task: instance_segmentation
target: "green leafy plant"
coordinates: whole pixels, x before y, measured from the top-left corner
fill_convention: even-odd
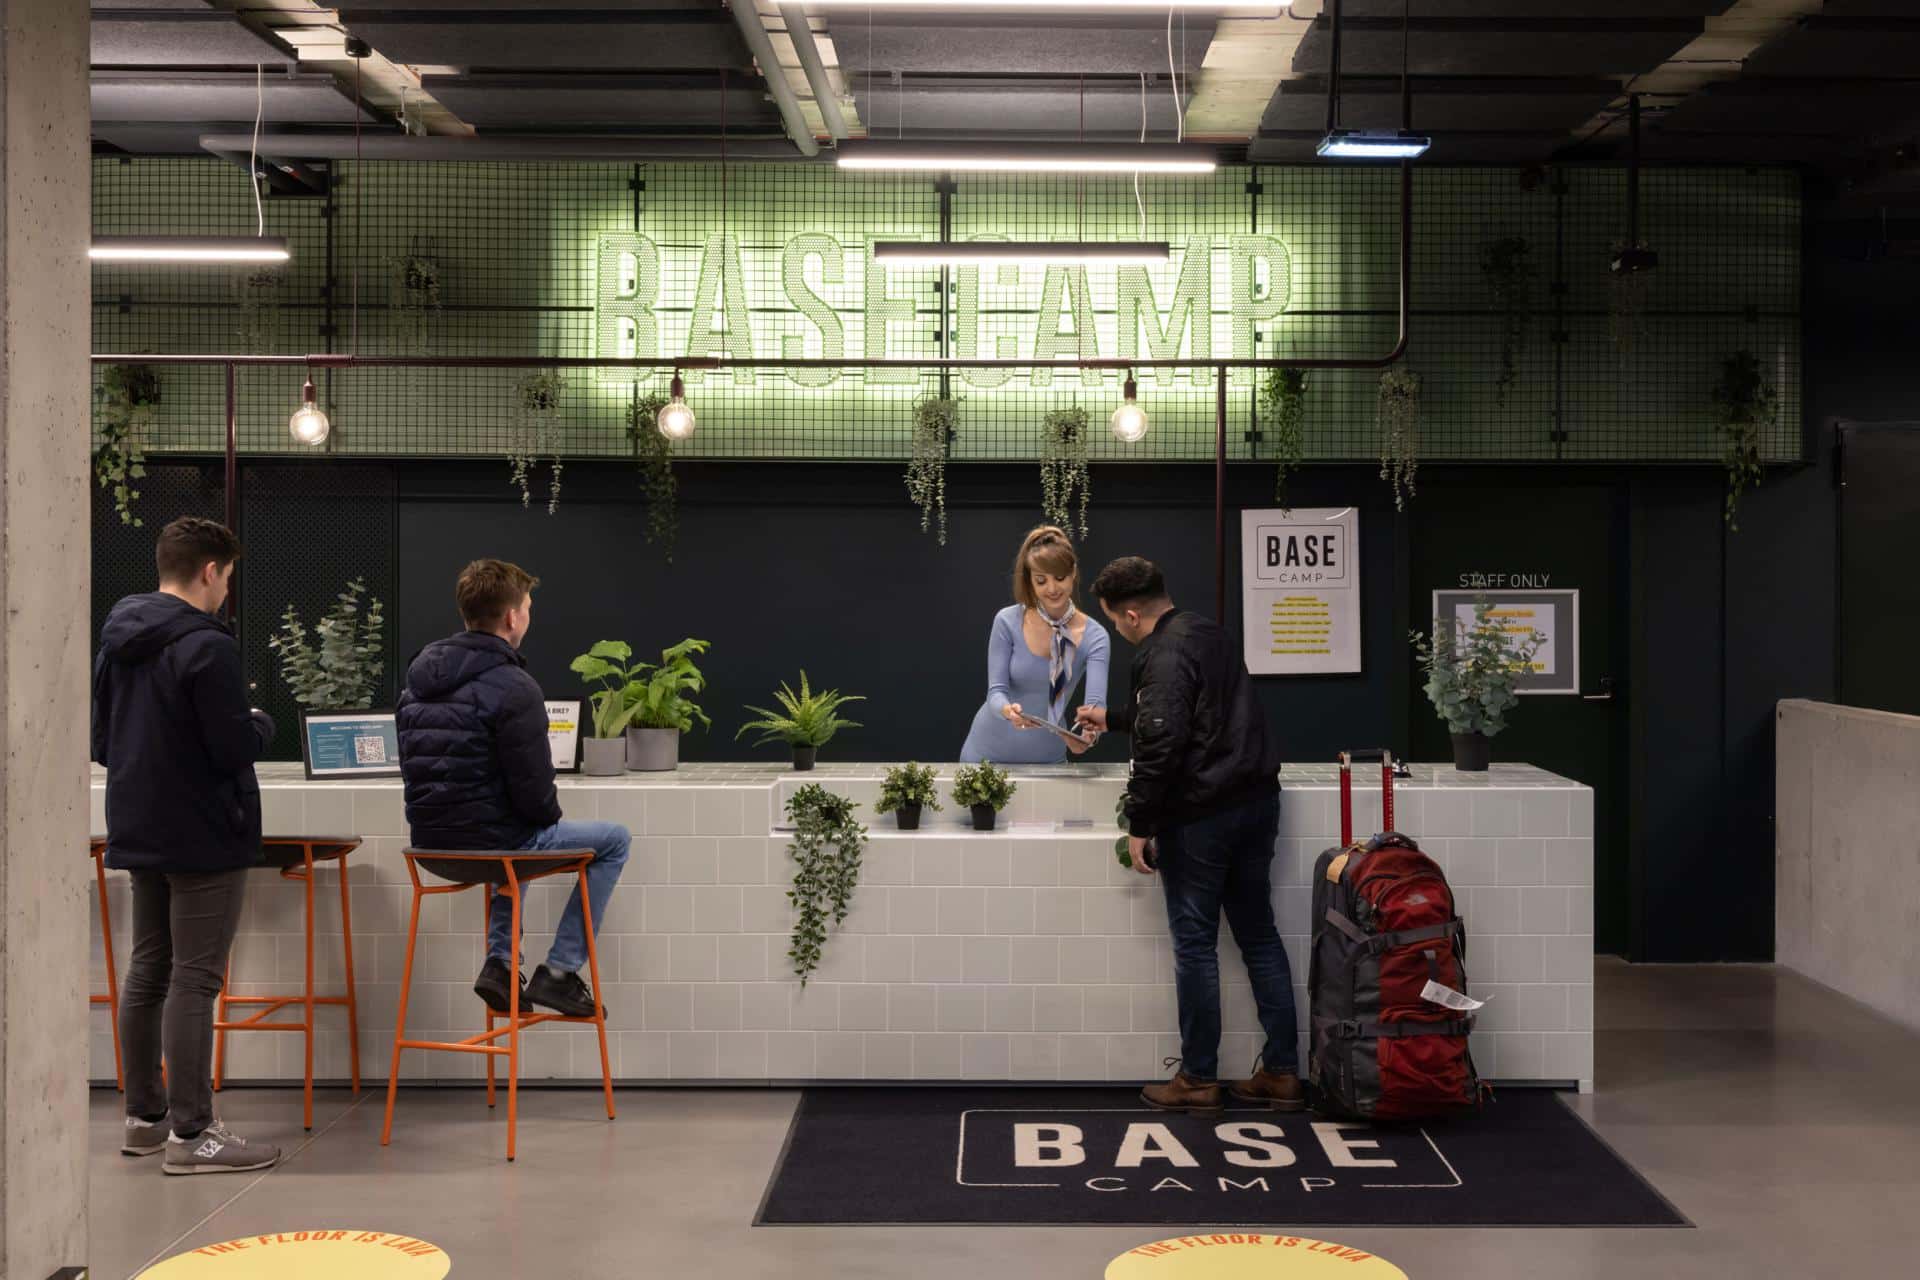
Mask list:
[[[672,442],[657,429],[657,414],[668,401],[659,395],[642,396],[636,386],[626,407],[626,434],[640,468],[642,489],[647,505],[647,541],[663,543],[668,563],[672,563],[677,537],[677,483],[672,467]]]
[[[1088,457],[1089,430],[1087,413],[1082,407],[1051,410],[1043,418],[1043,452],[1041,466],[1044,519],[1066,530],[1075,527],[1076,503],[1079,536],[1084,539],[1088,532],[1087,514],[1090,497],[1090,477]]]
[[[309,632],[290,602],[276,631],[267,644],[279,660],[281,673],[300,705],[320,709],[357,710],[371,707],[384,673],[383,645],[384,622],[382,601],[370,597],[363,612],[361,602],[367,591],[365,580],[356,576]]]
[[[269,353],[275,349],[279,342],[280,297],[286,273],[278,267],[269,266],[237,273],[234,278],[234,289],[240,321],[237,335],[242,348],[252,353]]]
[[[515,408],[509,441],[510,482],[520,490],[524,508],[530,504],[530,471],[542,454],[550,456],[550,485],[547,511],[550,516],[556,512],[561,488],[562,461],[558,455],[554,437],[561,400],[567,383],[557,371],[542,370],[526,374],[516,382],[514,396]]]
[[[934,770],[916,762],[888,769],[884,777],[880,797],[875,807],[877,813],[887,814],[903,808],[922,807],[938,812],[943,809],[937,798],[937,786]]]
[[[857,887],[867,829],[855,820],[855,803],[815,783],[798,787],[787,802],[786,812],[796,829],[788,848],[796,866],[788,896],[796,912],[788,959],[803,988],[820,963],[829,925],[837,927],[847,916]]]
[[[956,772],[952,797],[960,807],[986,806],[998,812],[1005,809],[1018,788],[1006,771],[995,766],[990,761],[963,767]]]
[[[905,481],[910,500],[921,510],[921,532],[926,532],[937,516],[937,542],[943,547],[947,543],[946,468],[949,445],[957,418],[957,402],[951,399],[925,398],[915,404],[910,456]]]
[[[1529,240],[1520,236],[1506,236],[1482,244],[1480,254],[1481,273],[1501,319],[1500,367],[1497,382],[1498,400],[1504,404],[1519,375],[1519,358],[1525,346],[1531,319],[1532,286],[1535,270],[1531,260]]]
[[[1437,619],[1432,636],[1417,632],[1409,634],[1419,666],[1428,673],[1424,691],[1451,733],[1496,735],[1506,727],[1505,715],[1519,702],[1515,689],[1518,677],[1529,670],[1547,637],[1536,631],[1516,638],[1489,617],[1492,605],[1482,596],[1474,606],[1474,625],[1462,642],[1453,619]]]
[[[399,335],[404,343],[415,351],[425,352],[429,345],[432,319],[441,307],[442,268],[427,242],[416,237],[410,244],[407,253],[389,260],[392,273],[392,306]]]
[[[1274,499],[1284,506],[1285,485],[1289,476],[1300,467],[1304,457],[1305,396],[1308,384],[1308,370],[1292,367],[1272,369],[1260,388],[1260,409],[1265,420],[1272,428],[1274,440],[1275,474]]]
[[[691,731],[695,719],[710,730],[711,721],[692,699],[705,688],[705,678],[692,659],[709,649],[709,642],[690,638],[662,652],[660,663],[631,662],[632,648],[623,641],[601,641],[571,663],[571,670],[588,680],[602,686],[589,697],[593,709],[594,737],[615,738],[631,727]]]
[[[1123,791],[1116,799],[1115,806],[1116,822],[1122,833],[1117,839],[1114,847],[1116,859],[1121,867],[1128,869],[1133,869],[1130,840],[1130,825],[1125,810],[1126,793]]]
[[[141,528],[144,522],[134,514],[133,505],[141,495],[133,483],[145,477],[145,434],[151,426],[162,395],[157,374],[150,365],[129,364],[107,366],[96,394],[99,404],[99,444],[94,454],[93,467],[99,487],[109,490],[121,522]]]
[[[1397,510],[1404,510],[1406,500],[1414,496],[1418,462],[1418,435],[1420,392],[1420,377],[1405,365],[1396,365],[1381,375],[1377,397],[1377,421],[1381,435],[1381,478],[1390,481]]]
[[[1713,393],[1719,430],[1725,435],[1724,462],[1726,472],[1725,521],[1737,533],[1737,508],[1744,490],[1760,485],[1764,476],[1761,453],[1763,435],[1776,423],[1780,407],[1777,388],[1767,377],[1758,359],[1748,350],[1740,350],[1722,361],[1720,376]]]
[[[794,747],[817,747],[827,744],[841,729],[862,727],[857,723],[841,718],[836,712],[847,703],[864,700],[863,696],[839,694],[839,690],[811,691],[807,673],[802,670],[800,690],[797,694],[784,681],[774,695],[781,711],[749,705],[746,709],[759,715],[760,719],[743,724],[736,735],[736,740],[750,731],[759,731],[761,735],[754,746],[777,740]]]

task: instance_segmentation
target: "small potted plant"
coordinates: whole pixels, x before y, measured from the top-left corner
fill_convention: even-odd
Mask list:
[[[633,715],[626,691],[632,686],[627,664],[632,652],[627,642],[602,640],[571,662],[570,669],[587,680],[599,682],[602,687],[588,696],[592,712],[591,735],[582,740],[582,773],[592,776],[617,776],[624,771],[626,759],[625,730]]]
[[[995,827],[997,814],[1007,806],[1017,789],[1007,772],[987,762],[964,767],[956,772],[953,796],[957,804],[970,809],[975,831],[992,831]]]
[[[1416,632],[1410,635],[1418,663],[1429,674],[1424,690],[1451,733],[1455,768],[1463,772],[1484,772],[1490,767],[1490,738],[1505,729],[1507,713],[1519,702],[1514,688],[1520,674],[1529,671],[1546,637],[1532,631],[1523,637],[1512,637],[1495,621],[1490,621],[1491,604],[1483,598],[1475,602],[1473,627],[1462,641],[1451,619],[1437,619],[1432,637]]]
[[[746,709],[759,715],[760,719],[743,724],[736,735],[736,740],[750,731],[760,731],[755,746],[777,740],[786,742],[792,749],[795,772],[814,769],[818,749],[832,739],[840,729],[861,727],[858,723],[843,719],[837,714],[840,706],[865,699],[859,695],[841,695],[838,690],[811,691],[807,673],[802,670],[800,691],[796,694],[784,681],[774,695],[781,711],[749,705]]]
[[[916,763],[889,768],[885,775],[880,797],[875,807],[878,813],[896,813],[898,829],[907,831],[919,829],[924,808],[929,807],[937,812],[941,811],[933,769]]]
[[[635,771],[670,771],[678,767],[680,734],[691,729],[696,719],[709,729],[712,723],[691,698],[704,688],[704,676],[691,660],[708,649],[708,642],[690,638],[663,652],[660,664],[630,661],[632,648],[622,641],[602,641],[572,663],[572,670],[604,686],[592,696],[595,736],[583,744],[583,771],[594,776],[614,776],[629,768]]]

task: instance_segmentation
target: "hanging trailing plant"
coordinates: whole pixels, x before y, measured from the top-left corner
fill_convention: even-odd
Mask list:
[[[123,523],[142,528],[144,522],[132,512],[140,493],[133,483],[145,477],[145,432],[150,428],[161,397],[158,375],[150,365],[109,365],[95,394],[99,404],[99,443],[92,462],[98,485],[111,493],[115,509]]]
[[[905,481],[910,499],[921,512],[920,530],[926,533],[937,517],[937,541],[942,547],[947,543],[946,470],[948,450],[957,418],[957,401],[943,398],[924,398],[915,404],[910,455]]]
[[[858,881],[867,830],[856,819],[854,802],[815,783],[798,787],[787,802],[786,813],[796,829],[788,848],[795,865],[789,899],[796,912],[789,953],[792,970],[804,987],[819,966],[829,927],[841,924],[847,917]]]
[[[1643,241],[1632,244],[1622,241],[1614,244],[1609,270],[1608,316],[1610,337],[1618,353],[1624,356],[1632,352],[1645,331],[1645,315],[1654,280],[1657,255]]]
[[[1304,400],[1308,383],[1308,370],[1292,367],[1282,367],[1270,371],[1261,387],[1260,407],[1264,420],[1271,426],[1274,441],[1275,471],[1274,500],[1285,508],[1285,487],[1288,476],[1298,469],[1304,460]]]
[[[271,353],[279,344],[280,298],[286,275],[279,267],[263,267],[234,276],[234,287],[240,322],[237,336],[242,349],[254,353]]]
[[[359,710],[371,707],[385,668],[382,657],[384,628],[383,607],[379,598],[370,598],[363,614],[360,601],[367,591],[365,579],[355,577],[315,625],[310,636],[292,604],[287,605],[279,628],[268,640],[268,648],[279,658],[281,673],[298,703],[307,707],[332,710]]]
[[[647,540],[663,544],[667,561],[672,563],[677,537],[677,482],[672,467],[672,442],[658,430],[657,416],[668,401],[659,395],[643,396],[637,387],[632,392],[626,411],[626,434],[641,472],[641,486],[647,506]]]
[[[1724,462],[1726,473],[1725,522],[1737,533],[1737,508],[1742,492],[1763,482],[1761,452],[1763,435],[1777,420],[1779,409],[1778,389],[1768,380],[1758,359],[1750,351],[1742,350],[1722,360],[1720,376],[1713,393],[1719,429],[1725,434]]]
[[[1529,241],[1522,236],[1505,236],[1481,245],[1480,267],[1490,295],[1501,318],[1500,366],[1497,381],[1497,395],[1502,405],[1519,376],[1519,358],[1525,347],[1531,319],[1532,282],[1534,274]]]
[[[562,461],[558,455],[554,437],[565,380],[558,372],[542,370],[527,374],[516,383],[514,416],[509,442],[510,482],[520,490],[524,508],[530,504],[530,472],[543,454],[550,458],[550,484],[547,513],[552,516],[557,510],[561,485]]]
[[[393,296],[392,305],[400,340],[414,350],[425,353],[430,343],[432,319],[441,307],[442,266],[426,241],[417,237],[410,242],[407,253],[391,260]]]
[[[1087,512],[1090,499],[1090,476],[1088,462],[1088,415],[1082,407],[1048,411],[1043,420],[1044,441],[1041,468],[1044,519],[1067,530],[1075,527],[1076,502],[1078,535],[1084,539],[1088,531]]]
[[[1417,469],[1420,380],[1418,375],[1404,365],[1397,365],[1384,372],[1379,381],[1377,400],[1377,420],[1381,438],[1381,478],[1390,481],[1397,510],[1404,510],[1406,500],[1414,496]]]

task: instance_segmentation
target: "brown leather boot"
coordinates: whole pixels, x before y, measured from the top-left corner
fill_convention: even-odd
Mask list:
[[[1269,1106],[1273,1111],[1301,1111],[1304,1106],[1304,1089],[1297,1075],[1273,1073],[1261,1067],[1249,1080],[1231,1082],[1229,1089],[1232,1098],[1238,1102]]]
[[[1165,1083],[1146,1086],[1139,1096],[1149,1106],[1159,1110],[1195,1113],[1211,1113],[1223,1111],[1225,1103],[1224,1091],[1218,1083],[1202,1084],[1193,1081],[1182,1071],[1176,1073],[1171,1080]]]

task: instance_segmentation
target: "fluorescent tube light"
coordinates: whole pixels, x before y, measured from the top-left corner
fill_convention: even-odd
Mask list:
[[[1431,137],[1403,131],[1377,132],[1338,130],[1327,135],[1319,144],[1317,152],[1321,157],[1363,159],[1411,159],[1423,155],[1431,146]]]
[[[1204,11],[1277,14],[1291,8],[1290,0],[1139,0],[805,0],[809,8],[848,7],[902,9],[1023,10],[1041,12],[1103,10],[1144,10],[1162,12],[1172,9]]]
[[[835,154],[838,167],[849,170],[976,172],[1206,174],[1217,170],[1217,159],[1210,150],[1177,145],[1120,143],[1026,144],[926,143],[851,141],[842,143]]]
[[[970,265],[1012,263],[1065,264],[1084,265],[1105,264],[1166,263],[1171,252],[1167,242],[1096,242],[1066,241],[1036,242],[986,241],[958,242],[876,241],[872,249],[875,261],[914,264]]]
[[[94,236],[88,256],[95,261],[207,263],[275,263],[289,261],[290,255],[285,237],[140,236]]]

